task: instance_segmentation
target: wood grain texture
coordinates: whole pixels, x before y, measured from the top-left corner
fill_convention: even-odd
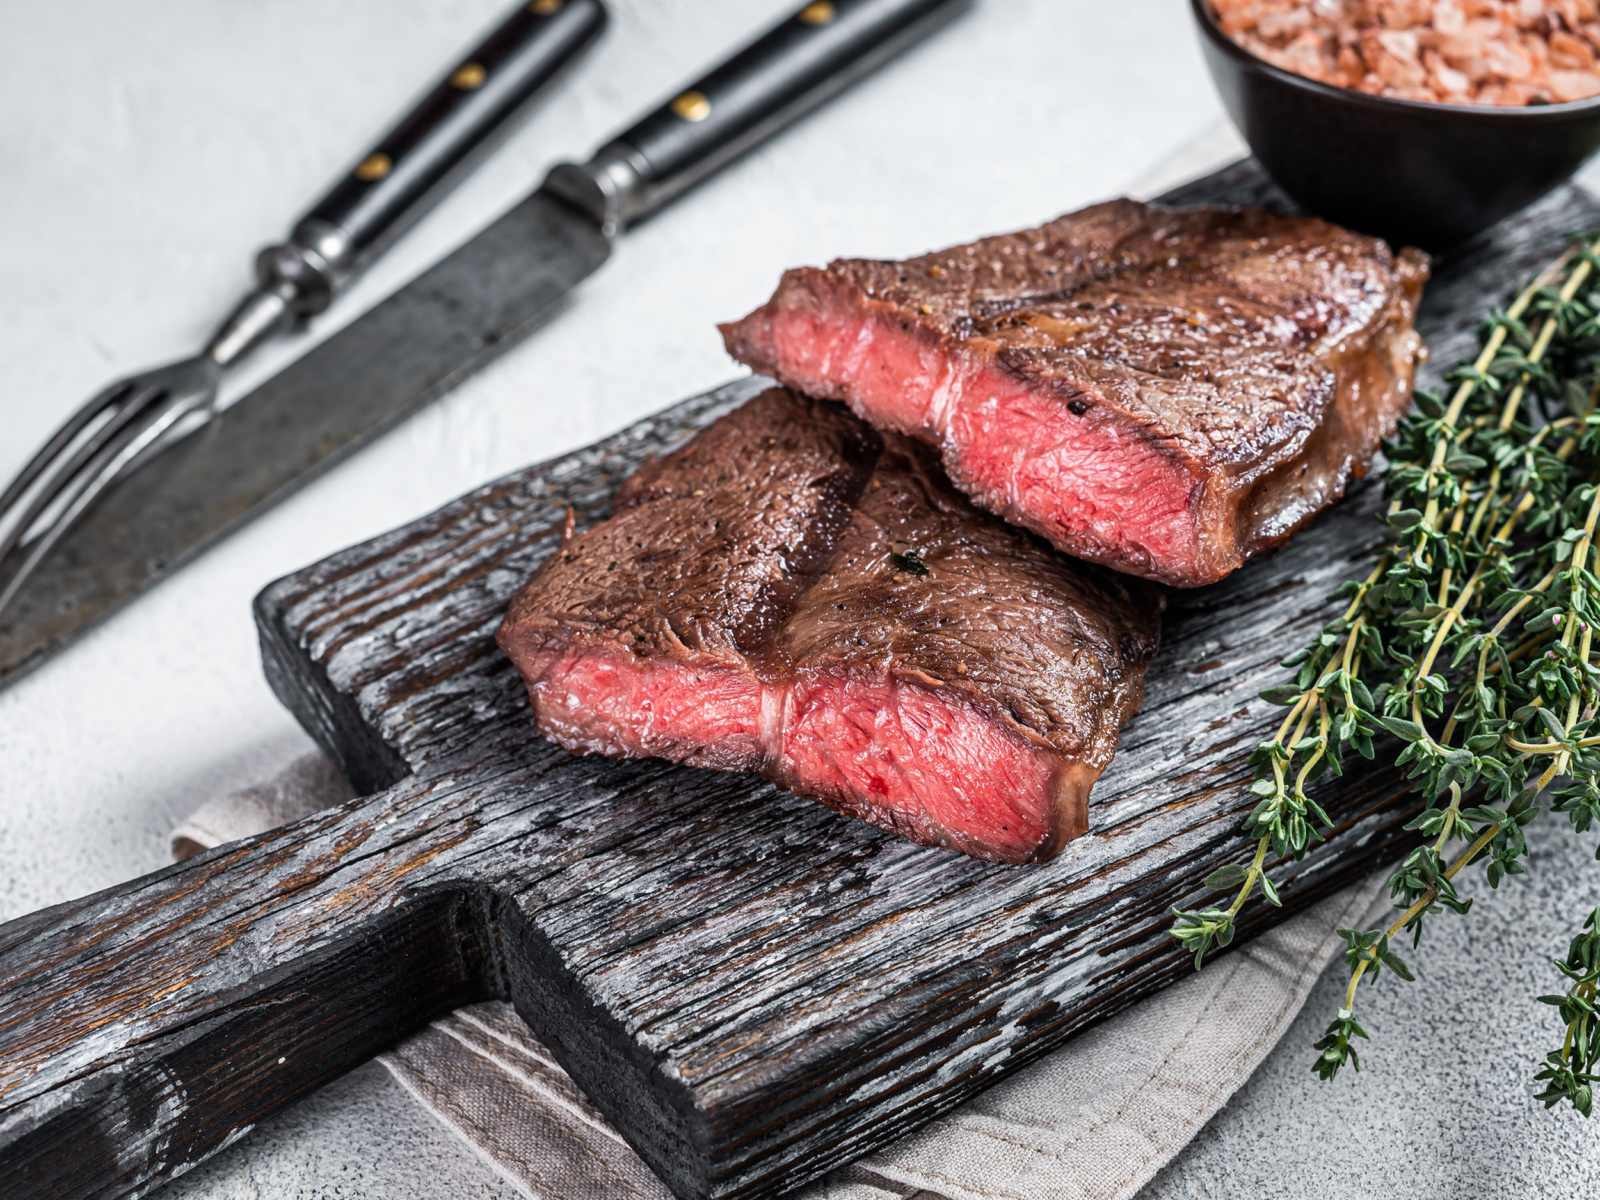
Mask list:
[[[278,694],[368,796],[119,887],[0,926],[0,1173],[8,1196],[138,1196],[242,1135],[256,1122],[452,1007],[486,997],[508,997],[582,1087],[680,1196],[773,1195],[892,1140],[1191,968],[1165,932],[1168,906],[1205,899],[1201,879],[1218,861],[1241,852],[1249,751],[1276,719],[1256,691],[1282,679],[1277,664],[1331,615],[1323,596],[1366,562],[1377,539],[1377,489],[1364,486],[1279,553],[1210,588],[1173,594],[1146,702],[1093,796],[1090,832],[1045,867],[1003,868],[911,844],[746,777],[645,762],[574,758],[537,738],[519,679],[491,640],[507,600],[557,540],[567,504],[584,524],[600,517],[621,477],[765,385],[747,380],[677,406],[600,444],[492,483],[432,515],[275,583],[256,602],[267,673]],[[1318,796],[1338,826],[1303,862],[1275,866],[1286,908],[1250,906],[1242,926],[1255,933],[1394,857],[1409,841],[1400,827],[1414,806],[1389,767],[1375,766],[1324,786]],[[1594,203],[1568,190],[1443,267],[1424,304],[1423,329],[1441,364],[1461,355],[1483,310],[1550,255],[1565,230],[1600,224]],[[1227,172],[1180,199],[1232,202],[1269,196],[1248,167]]]

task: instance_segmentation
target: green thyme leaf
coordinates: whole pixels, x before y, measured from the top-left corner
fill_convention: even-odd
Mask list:
[[[1242,885],[1248,877],[1249,873],[1245,867],[1235,864],[1230,864],[1217,869],[1207,876],[1204,882],[1207,887],[1216,890],[1224,890]]]
[[[896,541],[891,546],[890,561],[894,566],[911,575],[918,576],[926,576],[930,572],[921,557],[921,550],[911,543],[904,541]]]

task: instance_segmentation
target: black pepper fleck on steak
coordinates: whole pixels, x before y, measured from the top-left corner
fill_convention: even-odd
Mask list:
[[[1363,473],[1406,405],[1422,348],[1411,321],[1428,270],[1426,256],[1313,219],[1257,211],[1172,211],[1122,199],[1093,207],[1042,226],[899,262],[848,260],[786,272],[768,304],[722,330],[731,355],[801,391],[846,402],[877,428],[907,433],[939,448],[950,477],[981,506],[1035,531],[1068,553],[1177,586],[1218,580],[1262,548],[1280,544]]]
[[[1119,728],[1142,702],[1144,672],[1156,648],[1162,597],[1154,586],[1061,556],[1034,537],[976,509],[947,481],[934,453],[910,438],[875,432],[843,408],[774,387],[713,424],[687,445],[643,468],[621,486],[611,518],[568,539],[515,597],[497,638],[522,673],[541,731],[570,750],[622,757],[654,756],[717,769],[755,771],[799,794],[919,841],[1006,863],[1044,860],[1086,829],[1089,788],[1112,758]]]

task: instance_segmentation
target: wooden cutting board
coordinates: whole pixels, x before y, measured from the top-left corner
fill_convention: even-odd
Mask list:
[[[1277,666],[1335,613],[1323,597],[1371,559],[1378,489],[1362,486],[1283,550],[1213,587],[1173,593],[1143,706],[1093,795],[1090,832],[1045,867],[1000,867],[913,845],[743,775],[570,756],[537,737],[519,679],[491,639],[508,599],[556,543],[568,504],[583,525],[604,516],[613,487],[648,455],[669,448],[764,385],[749,379],[687,401],[591,447],[496,481],[432,515],[272,584],[255,603],[267,673],[276,692],[366,797],[98,894],[0,926],[0,1179],[13,1197],[138,1196],[244,1135],[253,1125],[457,1005],[507,997],[596,1104],[680,1197],[760,1196],[785,1191],[898,1137],[1193,967],[1167,933],[1170,906],[1205,902],[1204,874],[1243,853],[1249,753],[1282,715],[1256,697],[1284,676]],[[1600,226],[1600,206],[1571,188],[1439,264],[1419,321],[1439,365],[1469,354],[1481,316],[1557,251],[1565,231]],[[1273,867],[1286,907],[1248,906],[1242,928],[1251,935],[1393,859],[1411,842],[1400,827],[1416,807],[1391,768],[1360,764],[1317,794],[1338,827],[1302,861]],[[1281,201],[1250,163],[1174,194],[1174,203]]]

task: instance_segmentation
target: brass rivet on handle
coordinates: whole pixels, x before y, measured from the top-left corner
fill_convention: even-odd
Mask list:
[[[815,25],[824,25],[830,23],[836,16],[834,5],[827,0],[815,0],[801,9],[797,15],[799,20],[805,23]]]
[[[455,70],[449,78],[451,85],[461,90],[473,90],[481,86],[486,79],[487,73],[483,66],[475,62],[467,62]]]
[[[670,105],[671,112],[690,122],[698,122],[706,118],[711,113],[711,103],[700,91],[691,90],[683,93],[674,99]]]
[[[374,181],[384,178],[390,171],[392,167],[392,161],[388,155],[381,152],[375,152],[366,158],[355,168],[355,176],[362,181]]]
[[[533,0],[529,7],[532,13],[539,16],[549,16],[560,10],[563,5],[563,0]]]

